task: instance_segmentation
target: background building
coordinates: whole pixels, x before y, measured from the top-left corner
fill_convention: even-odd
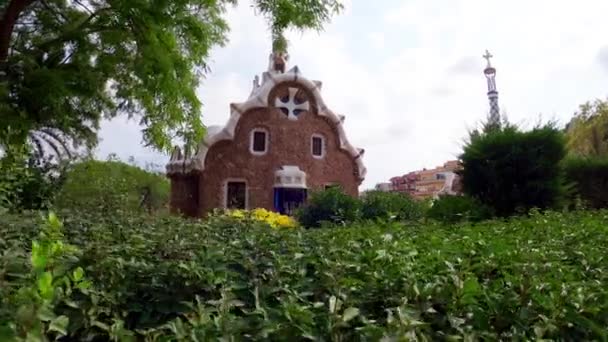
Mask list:
[[[374,190],[386,192],[389,192],[393,190],[393,188],[392,183],[388,182],[383,182],[385,183],[379,183],[375,186]]]
[[[459,162],[455,160],[446,162],[446,163],[433,169],[426,169],[410,172],[402,176],[393,177],[390,181],[391,185],[391,191],[406,193],[416,199],[436,198],[440,195],[445,194],[456,195],[461,192],[459,178],[456,172],[460,167]]]

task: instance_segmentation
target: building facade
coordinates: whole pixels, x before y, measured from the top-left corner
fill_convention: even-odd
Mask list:
[[[390,181],[392,185],[392,191],[410,194],[411,196],[415,191],[415,187],[416,183],[419,178],[417,172],[411,172],[402,176],[400,176],[391,178]]]
[[[449,161],[442,165],[432,169],[424,169],[417,172],[418,178],[415,184],[415,191],[412,195],[418,199],[436,198],[443,194],[450,195],[454,195],[458,193],[457,189],[454,188],[454,182],[457,177],[456,172],[459,167],[458,161]]]
[[[297,66],[286,72],[287,56],[272,54],[269,60],[269,70],[263,74],[261,82],[256,75],[250,97],[243,103],[230,104],[231,114],[225,127],[210,127],[206,136],[193,156],[184,155],[180,149],[176,148],[167,167],[167,173],[171,180],[171,207],[173,212],[179,212],[188,216],[203,216],[215,208],[234,209],[264,208],[287,214],[305,202],[309,192],[332,186],[340,186],[348,195],[357,196],[359,186],[365,178],[366,170],[362,162],[363,150],[352,147],[347,138],[343,126],[344,118],[332,112],[321,97],[321,82],[309,80],[302,76]]]
[[[458,195],[461,191],[459,177],[456,172],[460,167],[459,161],[449,161],[444,164],[433,169],[425,169],[411,172],[405,175],[391,178],[392,190],[397,192],[406,193],[416,199],[422,200],[430,198],[436,198],[443,194],[452,195]]]

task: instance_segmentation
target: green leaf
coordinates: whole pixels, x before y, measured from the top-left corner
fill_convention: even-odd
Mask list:
[[[48,220],[49,224],[53,227],[60,227],[61,225],[61,224],[58,218],[55,214],[54,212],[50,212],[48,216]]]
[[[77,269],[73,271],[73,280],[76,282],[80,282],[82,279],[84,275],[84,270],[81,268],[83,267],[78,267]]]
[[[77,284],[77,288],[81,290],[87,290],[91,288],[92,284],[92,282],[88,280],[84,280],[82,281],[81,281]]]
[[[102,322],[98,321],[93,321],[92,326],[95,326],[100,328],[104,331],[109,332],[111,330],[110,326]]]
[[[54,320],[57,316],[49,305],[43,305],[38,311],[38,317],[41,321],[46,322]]]
[[[33,266],[35,270],[41,270],[45,268],[47,264],[48,260],[47,256],[44,249],[43,248],[38,241],[33,241],[32,243],[31,260],[32,266]]]
[[[479,293],[481,289],[480,285],[475,277],[471,277],[467,278],[463,285],[463,293],[466,295],[475,295]]]
[[[329,300],[329,309],[330,313],[335,313],[336,309],[336,305],[337,299],[336,297],[332,295]]]
[[[346,309],[345,309],[343,314],[342,317],[343,322],[347,322],[359,315],[359,309],[354,307],[350,307]]]
[[[66,316],[62,315],[57,317],[51,322],[49,326],[48,331],[55,331],[63,335],[67,335],[67,329],[69,322],[69,318]]]
[[[41,296],[45,299],[52,299],[54,293],[54,289],[52,284],[53,280],[53,277],[51,273],[47,271],[42,274],[38,279],[37,283],[38,287],[38,290]]]

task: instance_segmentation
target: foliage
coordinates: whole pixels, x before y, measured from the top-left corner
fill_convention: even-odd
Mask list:
[[[273,0],[256,0],[255,5],[257,10],[264,14],[268,22],[270,28],[273,45],[273,52],[287,52],[287,41],[284,34],[287,29],[294,28],[301,30],[310,29],[317,30],[321,30],[323,23],[330,21],[332,15],[339,13],[343,8],[342,2],[335,0],[301,0],[295,1]]]
[[[360,217],[360,201],[344,193],[342,189],[338,187],[331,187],[327,189],[313,193],[307,201],[306,205],[299,209],[296,214],[299,223],[303,226],[309,228],[320,228],[323,224],[342,225],[357,221]]]
[[[493,217],[491,209],[478,201],[467,196],[459,196],[445,195],[432,202],[432,205],[427,212],[427,217],[437,220],[444,223],[456,223],[462,221],[467,221],[476,222]]]
[[[580,106],[580,108],[568,125],[566,129],[566,133],[568,141],[568,148],[572,155],[587,157],[608,156],[608,102],[604,101],[598,99],[592,103],[588,102]]]
[[[9,287],[3,297],[6,303],[1,303],[12,309],[15,313],[12,322],[5,326],[7,312],[0,312],[0,336],[3,340],[28,341],[47,341],[67,335],[67,330],[70,323],[70,317],[56,314],[55,310],[63,305],[77,305],[70,297],[80,294],[86,294],[91,283],[84,278],[84,270],[80,267],[73,267],[74,262],[77,258],[78,249],[63,242],[62,224],[54,214],[50,214],[45,225],[31,245],[30,264],[26,264],[22,253],[16,255],[18,262],[25,266],[29,266],[29,273],[22,274],[20,287]],[[8,252],[20,252],[14,250]]]
[[[51,128],[62,132],[76,143],[91,147],[97,142],[96,132],[101,119],[124,115],[138,117],[144,126],[143,135],[146,144],[167,151],[171,149],[173,137],[192,145],[200,139],[204,131],[200,116],[201,104],[196,94],[196,90],[202,77],[207,70],[211,49],[226,44],[228,27],[225,17],[227,5],[236,5],[236,0],[141,1],[123,0],[82,1],[38,0],[7,0],[2,3],[3,15],[0,33],[0,146],[24,145],[29,133],[40,129]],[[283,31],[290,28],[305,29],[318,29],[342,8],[337,0],[255,0],[252,7],[269,21],[273,37],[282,37]]]
[[[563,163],[566,179],[574,184],[575,194],[583,201],[586,206],[593,208],[608,208],[608,157],[602,158],[588,158],[575,157],[567,158]]]
[[[472,134],[469,142],[465,145],[463,153],[460,157],[463,168],[460,172],[464,192],[474,198],[489,206],[500,216],[506,216],[535,207],[543,209],[557,206],[564,191],[562,174],[559,164],[565,155],[565,141],[562,133],[550,123],[525,132],[511,125],[480,134]]]
[[[261,208],[257,208],[249,211],[247,210],[235,210],[229,211],[226,213],[218,215],[221,216],[226,216],[226,217],[244,221],[255,220],[253,221],[263,222],[267,224],[272,228],[295,228],[297,224],[294,219],[288,216],[284,215]]]
[[[422,203],[416,201],[405,194],[394,192],[370,191],[365,194],[361,201],[361,217],[365,220],[381,220],[385,221],[394,219],[400,221],[417,220],[423,217],[424,213],[424,208]]]
[[[164,209],[168,204],[170,188],[169,181],[162,175],[145,171],[137,167],[118,161],[111,160],[107,161],[88,160],[71,165],[65,175],[65,182],[57,197],[57,208],[78,209],[111,213],[118,211],[146,211],[150,212]]]
[[[82,212],[64,214],[64,244],[79,248],[78,259],[66,260],[65,275],[76,278],[78,267],[82,268],[90,287],[85,290],[56,291],[63,299],[51,308],[61,324],[69,340],[209,340],[333,340],[605,340],[608,321],[608,294],[605,290],[608,274],[604,248],[608,242],[608,211],[535,214],[507,222],[491,221],[455,227],[431,224],[405,228],[400,225],[361,225],[329,230],[256,229],[258,223],[213,218],[209,221],[195,221],[165,217],[106,215]],[[39,234],[34,222],[42,222],[39,216],[0,216],[0,322],[18,322],[12,299],[17,289],[38,287],[30,274],[36,274],[28,260],[30,241]],[[62,288],[67,288],[59,281],[52,281]],[[53,264],[57,271],[63,262]],[[57,336],[47,331],[48,338]]]
[[[70,146],[69,138],[68,138],[59,130],[48,127],[42,127],[42,128],[30,131],[28,134],[28,144],[31,151],[30,157],[35,160],[46,163],[51,162],[60,162],[70,160],[74,158],[74,148]]]
[[[58,191],[61,186],[64,165],[49,162],[44,160],[38,159],[33,156],[26,156],[23,152],[0,158],[0,209],[11,210],[29,210],[46,209],[50,208]]]

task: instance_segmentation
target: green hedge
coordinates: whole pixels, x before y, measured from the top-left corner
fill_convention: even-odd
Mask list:
[[[342,225],[354,222],[360,219],[360,208],[361,204],[359,200],[344,193],[342,189],[338,187],[330,187],[330,188],[312,193],[305,206],[299,209],[296,213],[296,217],[301,225],[308,228],[318,228],[325,224],[334,225]]]
[[[416,201],[407,195],[393,192],[371,191],[366,192],[361,198],[355,198],[346,194],[338,187],[331,188],[313,193],[311,197],[304,206],[297,211],[296,216],[301,225],[308,228],[316,228],[326,225],[333,227],[354,223],[360,220],[371,221],[415,221],[422,218],[426,209],[425,203]]]
[[[157,211],[166,208],[168,204],[170,191],[170,183],[165,176],[149,172],[134,166],[118,161],[107,161],[89,160],[72,165],[65,175],[65,182],[57,197],[56,204],[59,209],[80,209],[90,211],[100,211],[108,213],[119,211]]]
[[[298,340],[348,341],[409,340],[607,340],[608,319],[608,266],[604,249],[608,242],[608,211],[534,214],[507,222],[491,221],[455,228],[434,224],[404,228],[400,225],[365,225],[323,230],[275,230],[261,224],[220,219],[204,222],[161,217],[106,215],[83,212],[64,214],[63,238],[52,228],[39,237],[41,216],[0,216],[0,341],[11,341],[15,331],[8,323],[15,323],[19,334],[36,329],[51,340],[66,335],[62,340],[120,341],[247,340],[293,341]],[[52,249],[43,249],[30,258],[32,239]],[[47,254],[56,248],[62,255]],[[42,271],[31,264],[46,266]],[[78,248],[70,251],[68,243]]]
[[[491,207],[497,216],[508,216],[522,212],[526,212],[533,208],[545,209],[559,207],[565,191],[560,163],[566,154],[564,134],[552,125],[548,125],[527,131],[522,131],[512,125],[480,134],[473,134],[460,158],[463,169],[461,173],[464,193]]]
[[[467,196],[455,196],[447,195],[441,197],[433,202],[431,207],[427,212],[427,217],[445,223],[454,223],[464,221],[477,222],[482,220],[489,219],[493,217],[492,209],[478,201]]]
[[[395,192],[369,191],[361,198],[361,218],[365,220],[381,220],[385,221],[390,220],[406,221],[419,220],[424,216],[424,203],[416,201],[409,196],[405,194]]]
[[[604,208],[608,208],[608,158],[569,158],[562,163],[567,181],[571,182],[574,187],[574,195],[583,201],[585,205],[595,209]]]

